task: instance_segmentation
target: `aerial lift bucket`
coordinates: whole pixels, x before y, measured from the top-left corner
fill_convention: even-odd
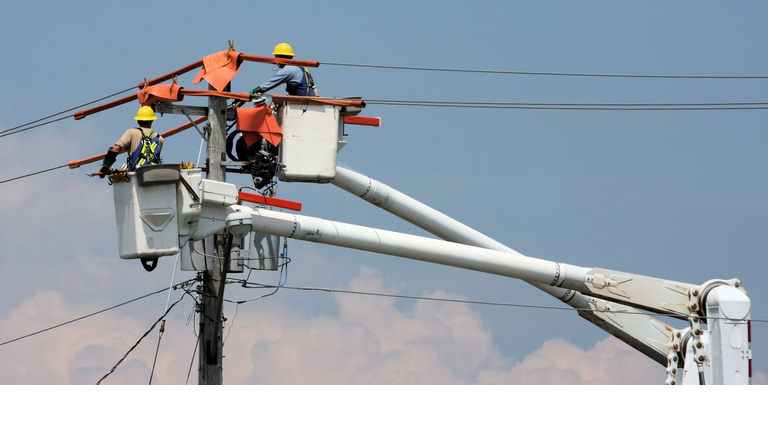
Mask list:
[[[283,135],[282,141],[279,146],[281,167],[278,172],[278,177],[281,181],[296,182],[329,183],[336,177],[337,153],[342,145],[343,131],[343,119],[340,107],[318,103],[296,102],[283,102],[278,112],[278,117]]]
[[[123,259],[150,258],[173,255],[179,252],[179,226],[176,207],[179,178],[179,165],[153,165],[139,168],[136,172],[123,173],[116,176],[112,176],[117,229],[119,256]]]

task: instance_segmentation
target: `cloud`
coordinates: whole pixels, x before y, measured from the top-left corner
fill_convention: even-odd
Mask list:
[[[400,306],[394,298],[334,293],[338,309],[336,314],[316,314],[301,311],[281,301],[279,296],[237,306],[236,314],[230,306],[226,312],[224,378],[225,384],[663,384],[665,369],[611,336],[586,350],[564,340],[554,338],[519,362],[501,354],[480,314],[464,304],[420,300]],[[116,363],[160,315],[138,304],[134,309],[118,309],[1,347],[4,366],[0,371],[0,384],[94,384]],[[58,292],[42,291],[24,300],[0,321],[0,342],[95,311],[91,303],[87,306],[69,303]],[[185,382],[195,348],[194,321],[187,329],[185,321],[192,308],[188,301],[169,315],[153,378],[153,384],[180,384]],[[156,328],[104,383],[109,384],[147,384],[159,335]],[[391,293],[374,270],[363,269],[343,289],[354,291]],[[424,296],[461,298],[445,291],[434,291]],[[196,383],[196,360],[190,381]]]
[[[752,384],[755,385],[768,385],[768,375],[765,373],[758,371],[753,371]]]
[[[124,309],[121,313],[110,311],[0,347],[4,367],[0,369],[0,384],[94,384],[111,369],[148,329],[162,311],[158,311],[155,318],[148,322],[143,322],[141,315]],[[42,291],[27,299],[11,311],[5,319],[0,320],[0,341],[6,341],[50,327],[93,312],[96,308],[91,303],[87,306],[69,304],[58,292]],[[183,330],[184,323],[174,322],[173,336],[163,340],[153,382],[169,384],[184,382],[195,341],[191,333]],[[158,334],[157,328],[144,340],[104,382],[104,384],[146,384],[149,380]]]
[[[108,371],[107,364],[120,358],[124,354],[120,351],[134,342],[132,334],[139,332],[140,328],[134,320],[124,316],[100,315],[1,347],[5,367],[0,372],[0,381],[4,384],[92,384]],[[46,291],[36,294],[11,311],[7,318],[0,322],[0,337],[6,340],[46,328],[85,314],[83,308],[70,306],[57,292]]]
[[[658,384],[662,384],[666,376],[664,368],[614,337],[609,337],[597,343],[592,349],[586,351],[565,340],[555,339],[545,342],[542,347],[506,371],[498,370],[480,372],[479,381],[484,384]]]
[[[338,316],[304,315],[284,305],[270,305],[240,321],[225,349],[235,371],[225,374],[237,383],[260,384],[621,384],[662,384],[665,369],[611,336],[586,352],[569,342],[557,339],[545,342],[541,348],[518,363],[501,355],[479,313],[473,311],[465,304],[418,300],[412,309],[400,310],[391,298],[337,294]],[[364,269],[348,285],[347,290],[386,293],[381,278],[369,269]],[[459,298],[438,290],[425,296]]]

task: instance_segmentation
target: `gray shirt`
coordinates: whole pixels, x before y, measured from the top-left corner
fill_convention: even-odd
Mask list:
[[[268,91],[284,83],[299,86],[304,78],[304,72],[300,67],[288,65],[282,68],[269,80],[259,86],[265,91]]]

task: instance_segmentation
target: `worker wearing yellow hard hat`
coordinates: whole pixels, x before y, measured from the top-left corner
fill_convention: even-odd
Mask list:
[[[277,56],[288,56],[288,58],[292,58],[296,55],[294,54],[291,46],[285,43],[279,43],[275,48],[272,54],[272,55]]]
[[[102,176],[116,172],[112,167],[118,154],[127,151],[129,156],[126,167],[130,172],[141,166],[161,163],[160,154],[164,141],[163,137],[159,135],[151,129],[153,120],[157,119],[152,108],[148,106],[142,106],[138,111],[134,119],[138,121],[139,127],[128,129],[112,148],[110,147],[103,161],[101,170]]]
[[[269,80],[260,85],[251,92],[254,94],[259,94],[264,93],[282,84],[286,84],[285,90],[289,95],[302,96],[318,96],[317,90],[314,81],[307,68],[290,65],[286,65],[280,64],[278,72]],[[295,55],[291,46],[286,43],[279,43],[271,54],[277,58],[292,59]]]
[[[137,115],[134,119],[140,121],[152,121],[158,119],[154,114],[154,112],[151,107],[147,106],[143,106],[138,110]]]

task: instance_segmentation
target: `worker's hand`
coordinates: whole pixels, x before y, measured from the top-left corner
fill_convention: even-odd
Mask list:
[[[252,95],[251,96],[250,100],[253,101],[254,99],[258,99],[261,98],[264,91],[261,87],[257,87],[248,93]]]
[[[100,172],[99,177],[103,179],[104,177],[115,173],[118,171],[111,167],[106,167],[102,166],[101,170],[101,174]]]

